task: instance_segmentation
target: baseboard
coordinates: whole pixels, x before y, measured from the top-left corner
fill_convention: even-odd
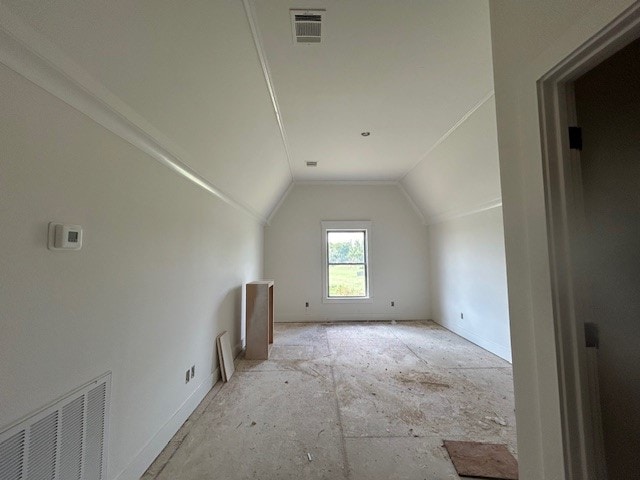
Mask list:
[[[235,345],[232,352],[233,352],[233,356],[235,360],[238,356],[239,356],[243,349],[243,342],[241,339],[241,342]]]
[[[142,449],[122,472],[113,478],[115,480],[139,480],[140,478],[177,432],[183,424],[202,401],[206,395],[220,378],[220,372],[217,367],[214,372],[196,388],[196,389],[183,403],[171,417]]]
[[[356,314],[317,315],[306,314],[298,315],[279,314],[275,320],[276,323],[308,323],[331,322],[342,322],[367,321],[374,322],[378,321],[382,322],[397,321],[425,321],[424,316],[401,315],[385,314],[358,313]]]
[[[196,388],[196,389],[183,403],[180,407],[122,472],[113,479],[115,480],[139,480],[144,473],[162,451],[184,423],[198,406],[207,394],[221,378],[219,368],[216,368],[212,374]],[[233,355],[236,359],[243,349],[241,340],[233,349]]]
[[[509,347],[497,343],[493,341],[480,336],[466,329],[455,322],[440,322],[434,319],[434,322],[479,346],[488,351],[511,363],[512,359],[511,351]]]

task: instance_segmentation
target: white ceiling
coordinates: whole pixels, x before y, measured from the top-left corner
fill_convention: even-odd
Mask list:
[[[291,181],[291,175],[282,140],[243,4],[239,1],[75,0],[40,1],[2,0],[2,4],[12,13],[55,45],[162,135],[171,151],[216,187],[263,217],[267,216]]]
[[[1,7],[54,45],[81,70],[93,78],[155,132],[159,141],[212,185],[265,219],[292,181],[397,181],[405,178],[404,185],[420,184],[421,189],[431,189],[439,180],[437,168],[416,168],[459,121],[489,97],[493,87],[488,0],[305,0],[247,0],[249,19],[241,0],[174,1],[140,0],[64,0],[48,1],[0,0]],[[326,8],[322,45],[295,45],[292,38],[289,8]],[[273,87],[283,129],[277,119],[267,83]],[[437,213],[428,205],[429,195],[417,202],[425,214]],[[262,51],[270,74],[266,80],[258,52]],[[306,161],[318,161],[318,168],[306,168]],[[410,188],[413,197],[420,196],[418,188]],[[449,206],[440,204],[436,211],[445,211]],[[363,131],[371,131],[371,137],[361,137]]]
[[[325,8],[322,44],[297,45],[293,43],[289,9],[301,7],[300,1],[280,0],[251,0],[288,142],[294,176],[298,180],[398,180],[414,167],[444,134],[470,110],[491,92],[493,86],[488,2],[475,0],[403,1],[373,0],[312,0],[304,2],[304,8]],[[306,168],[305,161],[318,161],[318,168]],[[359,134],[370,130],[371,135],[365,138]]]

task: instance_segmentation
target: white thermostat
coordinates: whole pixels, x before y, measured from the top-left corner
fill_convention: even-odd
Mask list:
[[[52,222],[49,224],[48,247],[51,250],[79,250],[82,246],[82,227],[78,225],[62,224]]]

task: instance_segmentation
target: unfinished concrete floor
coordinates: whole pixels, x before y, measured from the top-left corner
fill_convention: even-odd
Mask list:
[[[442,444],[443,439],[505,443],[514,454],[516,438],[511,364],[431,322],[370,323],[276,324],[273,347],[268,361],[237,360],[235,374],[229,383],[217,384],[142,478],[146,480],[315,479],[387,480],[392,479],[459,479]]]

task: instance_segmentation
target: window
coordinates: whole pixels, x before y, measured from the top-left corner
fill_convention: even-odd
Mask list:
[[[369,259],[369,242],[370,222],[354,221],[340,221],[338,222],[322,222],[323,242],[323,285],[324,293],[323,298],[325,303],[338,302],[366,301],[371,299]]]

